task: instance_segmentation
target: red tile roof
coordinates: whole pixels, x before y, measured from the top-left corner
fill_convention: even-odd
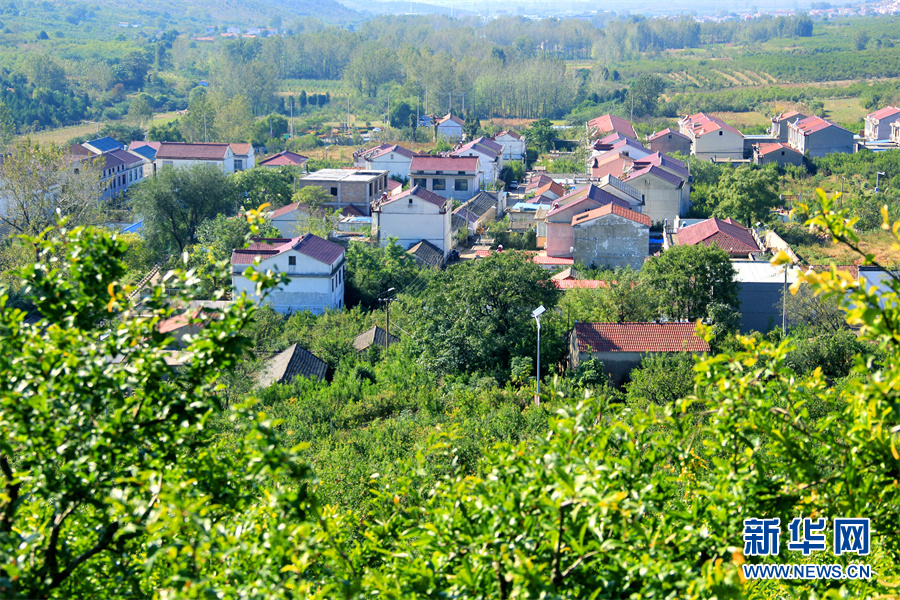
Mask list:
[[[410,150],[398,145],[394,144],[378,150],[368,156],[366,160],[371,160],[388,154],[395,153],[407,158],[411,158],[416,155]]]
[[[613,214],[621,217],[649,227],[651,223],[649,216],[637,212],[613,203],[610,203],[598,208],[574,216],[571,223],[573,226],[580,225],[597,218]]]
[[[231,263],[235,265],[252,264],[257,256],[263,259],[281,254],[291,250],[298,252],[320,262],[330,265],[337,261],[344,252],[344,248],[339,245],[309,233],[293,239],[279,238],[252,238],[248,249],[234,249],[232,256]]]
[[[742,255],[761,251],[749,229],[738,224],[729,218],[725,220],[713,218],[680,229],[677,233],[678,245],[695,245],[701,243],[708,246],[715,245],[732,255]]]
[[[832,127],[845,131],[849,131],[830,121],[817,116],[813,116],[798,121],[792,124],[791,127],[801,132],[804,136]]]
[[[624,181],[628,182],[644,175],[652,175],[669,183],[676,186],[680,186],[684,184],[686,177],[682,178],[659,167],[651,165],[639,170],[629,172],[625,178]]]
[[[718,118],[701,112],[696,114],[684,117],[681,122],[693,133],[694,137],[698,137],[722,129],[742,136],[739,130],[729,125],[722,120]]]
[[[363,211],[352,204],[342,207],[341,214],[343,216],[355,216],[357,217],[366,216]]]
[[[695,323],[679,323],[628,322],[624,323],[576,323],[572,331],[576,338],[579,352],[710,352],[709,344],[697,335]]]
[[[539,188],[534,192],[536,196],[541,196],[549,192],[553,193],[558,197],[564,196],[566,192],[562,185],[561,185],[556,182],[551,180],[550,182]]]
[[[233,153],[237,155],[248,155],[252,150],[252,145],[248,143],[229,143]]]
[[[402,183],[399,183],[401,182],[395,180],[389,179],[387,183],[387,189],[391,192],[393,193],[397,189],[402,187]]]
[[[608,285],[605,281],[595,280],[586,280],[565,279],[561,280],[553,280],[553,284],[559,289],[565,290],[572,289],[591,289],[604,288]]]
[[[764,156],[779,151],[788,151],[794,154],[800,154],[799,152],[788,145],[783,143],[768,143],[764,144],[760,144],[757,152],[759,156]]]
[[[887,106],[872,113],[866,116],[868,118],[877,119],[879,120],[891,117],[900,114],[900,108],[893,106]]]
[[[506,134],[516,139],[521,139],[521,136],[516,131],[512,130],[506,130],[500,132],[494,136],[494,140],[495,139],[502,136]]]
[[[436,120],[437,125],[440,125],[449,121],[451,121],[459,125],[464,125],[464,121],[455,115],[448,113],[448,114]]]
[[[142,163],[146,160],[145,158],[132,153],[126,150],[117,149],[109,152],[109,154],[115,156],[121,160],[127,165],[132,165]]]
[[[606,114],[588,121],[588,128],[596,130],[601,133],[618,132],[633,138],[637,137],[632,124],[626,119],[609,114]]]
[[[307,162],[310,158],[290,151],[282,151],[263,160],[258,163],[258,166],[265,166],[269,167],[282,166],[300,166]]]
[[[373,207],[376,211],[382,206],[398,201],[408,197],[413,196],[419,199],[432,204],[442,209],[446,207],[448,203],[452,205],[452,201],[442,197],[420,186],[415,186],[410,189],[402,193],[388,197],[386,200],[377,202]]]
[[[681,133],[670,128],[667,128],[654,133],[648,137],[648,141],[652,141],[665,136],[670,135],[688,140],[691,138]]]
[[[275,218],[291,212],[295,210],[299,207],[299,202],[295,202],[284,206],[277,209],[271,213],[270,218]]]
[[[162,142],[157,152],[156,156],[157,160],[165,159],[174,160],[223,160],[227,154],[230,145],[225,143],[190,143]]]
[[[440,171],[445,173],[454,174],[461,171],[474,173],[478,171],[478,157],[452,157],[430,156],[416,156],[412,159],[410,168],[411,172],[432,171]]]
[[[658,152],[657,152],[635,160],[634,165],[635,170],[643,169],[649,166],[657,166],[669,171],[673,171],[680,175],[685,179],[689,176],[689,171],[687,165],[683,162]]]
[[[543,255],[535,255],[532,260],[535,264],[542,265],[574,265],[574,259],[570,257],[569,258],[563,257],[551,257]]]
[[[803,116],[805,119],[805,115],[795,110],[780,114],[773,118],[773,122],[780,122],[791,118],[797,116]]]

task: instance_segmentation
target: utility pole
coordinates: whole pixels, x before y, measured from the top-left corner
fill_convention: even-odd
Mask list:
[[[386,332],[385,347],[387,348],[390,344],[390,303],[395,299],[388,296],[390,294],[394,292],[395,288],[392,287],[385,291],[381,297],[379,297],[379,301],[383,302],[386,306]]]
[[[452,92],[451,92],[449,93],[448,94],[448,114],[452,114]]]
[[[204,114],[204,141],[208,143],[207,121],[207,116],[208,115]]]
[[[782,309],[783,322],[782,324],[783,332],[786,336],[786,299],[788,288],[787,284],[788,280],[788,265],[784,265],[784,275],[783,298]]]
[[[294,98],[293,94],[290,98],[290,124],[289,139],[293,139],[294,135],[293,134],[293,118]]]
[[[462,110],[464,116],[466,114],[465,101],[465,93],[463,93],[462,96]]]

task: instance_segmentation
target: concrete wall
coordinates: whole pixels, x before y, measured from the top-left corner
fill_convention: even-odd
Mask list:
[[[799,114],[778,122],[773,121],[772,126],[772,136],[778,141],[784,143],[788,143],[789,139],[789,124],[794,123],[799,120],[807,118],[807,115]]]
[[[560,223],[546,222],[546,241],[545,245],[548,256],[557,257],[572,257],[573,255],[571,248],[575,246],[574,230],[570,222],[566,223]]]
[[[680,136],[672,134],[667,134],[649,142],[649,147],[652,153],[658,152],[665,154],[671,154],[675,152],[679,152],[684,155],[689,155],[691,151],[691,144],[690,140]]]
[[[649,227],[614,214],[610,214],[594,219],[589,222],[571,227],[574,233],[575,260],[593,268],[607,267],[611,269],[628,266],[635,270],[640,269],[649,253]]]
[[[168,166],[179,168],[189,168],[196,165],[211,165],[221,169],[224,173],[229,174],[234,172],[234,159],[233,154],[229,153],[223,160],[167,160],[156,159],[157,171],[162,168]]]
[[[505,135],[496,138],[493,140],[503,147],[503,160],[521,160],[525,157],[526,147],[524,139],[517,139],[509,135]]]
[[[412,185],[420,185],[426,189],[433,192],[441,197],[463,201],[469,200],[480,192],[481,176],[480,172],[473,175],[444,175],[411,173]],[[467,190],[456,190],[456,180],[465,180],[467,183]],[[434,189],[435,179],[443,180],[445,190]]]
[[[362,181],[330,180],[317,180],[301,179],[297,180],[297,190],[312,185],[317,185],[335,197],[335,201],[326,205],[330,208],[339,209],[352,204],[361,210],[365,216],[370,216],[370,204],[373,199],[380,197],[382,193],[387,191],[388,174],[375,178],[368,182]]]
[[[271,305],[274,310],[284,313],[308,310],[315,314],[321,314],[327,309],[335,309],[343,307],[345,283],[345,263],[343,255],[334,265],[327,265],[297,252],[290,251],[260,262],[258,269],[287,273],[288,281],[262,299],[262,303]],[[233,292],[236,295],[246,292],[248,296],[255,296],[255,284],[242,274],[248,266],[236,265],[232,274]],[[290,257],[295,257],[296,265],[289,265]]]
[[[739,135],[727,130],[722,129],[718,129],[697,138],[692,145],[691,153],[701,159],[707,160],[715,158],[722,159],[730,158],[733,159],[739,159],[743,158],[743,136]]]
[[[772,152],[764,156],[755,156],[754,162],[759,165],[774,164],[782,165],[789,164],[800,166],[803,162],[803,156],[797,152],[793,152],[783,149],[779,151]]]
[[[373,214],[381,246],[386,248],[391,237],[397,238],[397,242],[402,248],[406,249],[424,239],[443,251],[445,260],[452,247],[451,242],[451,224],[452,212],[448,209],[442,214],[436,205],[412,197],[394,201],[384,205]]]
[[[460,141],[463,136],[463,126],[451,121],[447,121],[437,126],[437,137],[446,139],[452,141]]]
[[[865,138],[870,141],[890,139],[891,131],[891,123],[900,119],[900,115],[894,115],[881,120],[865,118]]]
[[[645,175],[627,182],[644,194],[644,206],[642,213],[646,215],[651,219],[651,223],[663,222],[668,218],[671,222],[677,216],[682,216],[686,214],[688,209],[688,199],[685,195],[683,189],[652,175]]]
[[[494,182],[499,176],[499,171],[502,166],[498,161],[472,149],[453,154],[454,156],[471,157],[478,158],[479,170],[482,180],[486,183]]]
[[[811,157],[822,157],[832,153],[854,153],[854,137],[852,133],[848,131],[834,127],[831,127],[812,133],[806,136],[805,145],[802,151],[804,154],[808,151]]]

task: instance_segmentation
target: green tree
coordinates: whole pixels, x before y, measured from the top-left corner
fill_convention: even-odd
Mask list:
[[[99,201],[102,191],[99,165],[96,160],[84,159],[72,165],[64,149],[51,144],[42,144],[27,138],[16,144],[0,166],[0,221],[10,233],[36,236],[46,228],[58,225],[61,218],[67,218],[70,225],[96,224],[99,219]]]
[[[645,74],[636,79],[632,84],[629,90],[628,101],[630,106],[625,107],[632,112],[633,117],[655,116],[659,100],[666,87],[664,80],[659,76],[655,74]]]
[[[64,91],[67,87],[67,80],[64,67],[55,59],[47,54],[39,53],[29,53],[25,58],[23,66],[26,76],[31,84],[38,88],[41,88],[58,91]]]
[[[152,119],[153,111],[145,98],[138,97],[130,102],[128,113],[128,119],[132,122],[140,126],[144,125]]]
[[[855,34],[853,40],[855,49],[859,51],[865,50],[867,46],[870,39],[868,32],[861,28]]]
[[[670,405],[694,393],[694,378],[693,367],[695,360],[692,354],[684,352],[650,354],[641,361],[641,366],[631,372],[629,381],[626,386],[626,400],[637,408],[643,408],[648,402],[661,406]]]
[[[309,185],[302,188],[295,193],[292,200],[313,209],[320,209],[325,205],[334,201],[334,197],[323,188],[316,185]]]
[[[217,97],[215,102],[216,128],[215,138],[211,138],[225,143],[238,142],[249,142],[251,138],[255,121],[250,101],[244,95],[238,95],[227,98],[221,96]]]
[[[144,140],[144,131],[141,127],[119,123],[107,123],[97,132],[96,137],[102,137],[106,136],[111,137],[127,146],[133,141],[137,141]]]
[[[154,253],[160,258],[173,251],[183,252],[187,246],[195,242],[198,227],[206,220],[223,213],[227,215],[234,214],[235,208],[233,188],[230,181],[218,168],[207,165],[199,165],[189,168],[163,167],[155,177],[144,180],[134,188],[133,201],[135,212],[142,216],[148,244]]]
[[[524,129],[523,133],[530,148],[536,149],[539,153],[548,152],[553,149],[553,139],[557,136],[552,127],[552,123],[549,119],[543,118],[532,122],[528,127]]]
[[[191,91],[186,115],[180,118],[179,130],[186,140],[190,142],[203,142],[217,139],[216,120],[216,108],[203,87]]]
[[[739,309],[738,288],[734,280],[736,273],[727,254],[717,246],[706,246],[701,244],[694,246],[675,246],[646,262],[641,272],[642,278],[654,292],[659,313],[672,319],[685,319],[694,320],[708,317],[710,307],[715,304],[727,306],[735,310]]]
[[[6,151],[15,137],[16,127],[12,113],[6,104],[0,100],[0,152],[6,152]]]
[[[268,167],[255,167],[255,168],[234,173],[230,178],[239,204],[252,207],[268,203],[273,208],[279,208],[293,202],[293,188],[295,175],[292,169],[285,167],[274,168]]]
[[[146,137],[150,141],[184,142],[185,140],[181,132],[179,125],[179,120],[176,119],[167,123],[161,123],[150,126]]]
[[[768,166],[767,168],[739,168],[726,170],[719,181],[713,193],[716,203],[714,214],[720,218],[731,217],[750,226],[759,221],[768,221],[770,217],[770,210],[779,204],[779,199],[776,189],[778,178],[777,170]]]
[[[445,373],[478,371],[496,374],[501,380],[510,376],[510,360],[516,356],[534,356],[536,331],[531,312],[542,304],[548,311],[542,324],[547,328],[551,316],[549,311],[557,305],[561,292],[549,281],[550,274],[532,261],[529,255],[513,251],[504,251],[476,261],[471,261],[437,273],[430,279],[423,295],[428,301],[414,300],[411,307],[416,349],[430,369]],[[552,364],[552,353],[547,353],[545,364]],[[555,338],[545,330],[548,343]]]
[[[575,289],[566,291],[560,303],[560,309],[568,324],[572,325],[575,321],[590,322],[644,322],[659,318],[655,290],[643,280],[639,274],[628,268],[622,268],[608,275],[603,286],[596,289]]]
[[[418,272],[415,259],[394,241],[385,247],[373,246],[359,242],[350,242],[346,253],[347,269],[347,286],[345,294],[345,301],[348,306],[360,306],[370,309],[380,308],[379,298],[392,287],[399,292],[408,292],[414,284],[421,284],[422,280],[427,278],[427,274]]]

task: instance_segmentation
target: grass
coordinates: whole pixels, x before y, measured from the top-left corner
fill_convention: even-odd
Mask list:
[[[94,134],[102,127],[104,123],[94,122],[87,122],[82,124],[36,132],[28,135],[32,140],[44,143],[64,144],[69,140],[76,137],[89,136]],[[168,123],[177,117],[176,112],[169,112],[155,115],[148,126]]]

